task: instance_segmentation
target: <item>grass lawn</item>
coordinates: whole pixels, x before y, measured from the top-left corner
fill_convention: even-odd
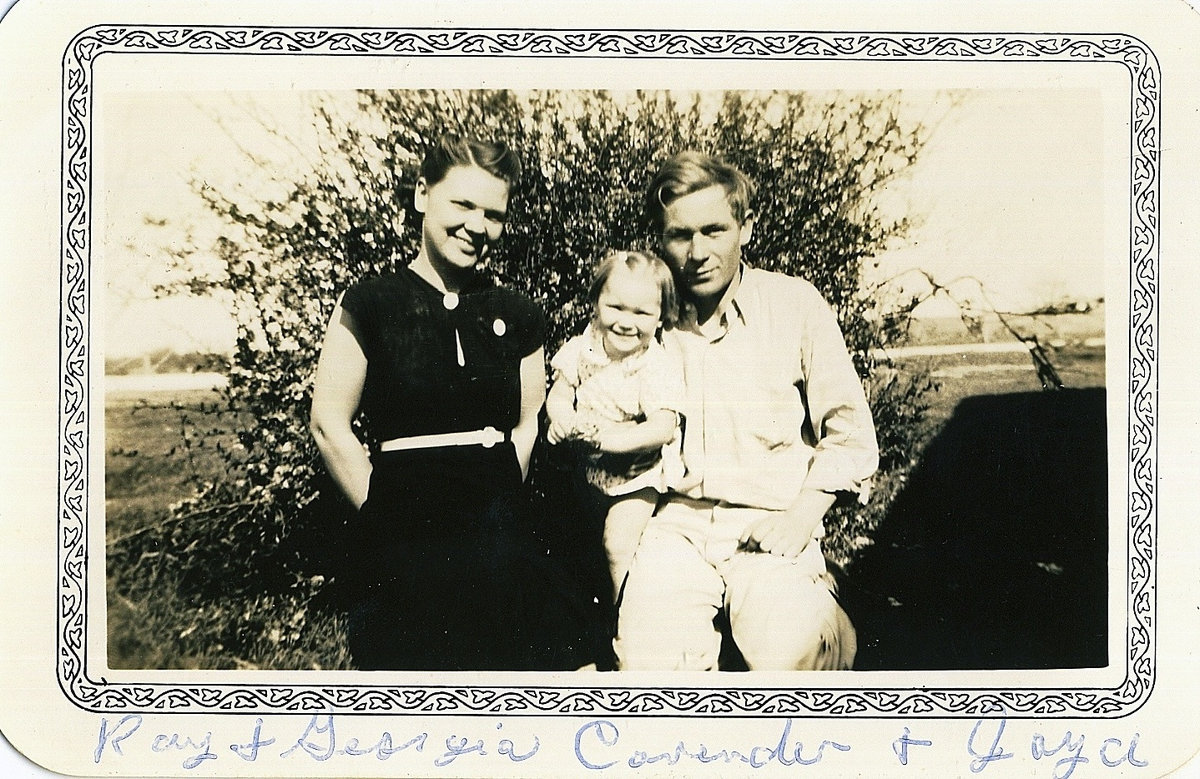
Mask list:
[[[929,396],[931,403],[929,421],[935,430],[949,419],[958,403],[967,397],[1042,391],[1030,354],[1022,352],[1008,353],[969,353],[908,358],[901,363],[901,370],[928,370],[940,386]],[[1103,387],[1105,383],[1105,356],[1103,347],[1073,347],[1049,351],[1049,357],[1065,387],[1075,389]]]
[[[204,413],[218,398],[211,389],[168,392],[119,392],[106,396],[105,534],[110,548],[118,540],[160,525],[169,519],[171,505],[193,494],[198,485],[224,477],[226,465],[216,447],[236,447],[239,422],[227,414]],[[153,565],[154,559],[117,562],[109,555],[107,574],[108,661],[113,668],[348,668],[349,662],[338,613],[305,614],[285,599],[265,597],[253,605],[255,611],[278,611],[278,627],[265,626],[255,643],[258,656],[252,660],[232,655],[220,645],[188,648],[187,631],[231,621],[228,614],[243,607],[241,603],[189,603],[172,589],[162,588],[150,595],[131,594],[122,565]],[[296,633],[288,648],[280,648],[280,633]]]
[[[162,519],[169,505],[188,495],[197,482],[218,477],[225,467],[215,448],[216,444],[232,445],[237,440],[229,425],[200,412],[201,404],[212,404],[218,396],[209,390],[192,390],[175,393],[116,393],[105,396],[105,437],[106,465],[105,474],[106,538],[110,541]],[[204,447],[185,447],[185,432],[201,430],[207,433]]]

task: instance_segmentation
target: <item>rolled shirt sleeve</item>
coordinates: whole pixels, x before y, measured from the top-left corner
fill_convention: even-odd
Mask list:
[[[869,497],[872,476],[878,467],[879,454],[872,415],[859,377],[852,363],[834,312],[813,287],[801,290],[810,301],[804,307],[808,312],[803,325],[806,331],[802,337],[798,387],[803,397],[807,399],[808,422],[805,435],[813,449],[813,458],[802,486],[827,492],[852,493],[864,505]]]

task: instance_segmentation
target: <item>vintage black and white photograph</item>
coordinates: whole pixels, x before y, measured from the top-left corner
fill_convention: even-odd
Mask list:
[[[58,14],[22,0],[0,27],[0,110],[9,354],[0,384],[6,410],[0,577],[8,613],[0,639],[0,730],[29,760],[72,775],[403,775],[746,774],[792,766],[827,775],[1165,775],[1192,751],[1194,538],[1185,305],[1197,235],[1191,200],[1200,95],[1187,26],[1168,0],[1087,10],[933,6],[670,8],[659,22],[623,3],[569,17],[551,6],[240,4],[78,4]]]
[[[881,89],[347,89],[324,91],[134,91],[105,95],[95,130],[103,173],[96,244],[105,272],[93,302],[103,310],[105,650],[110,669],[222,669],[614,672],[585,682],[622,685],[621,671],[1097,669],[1119,660],[1126,626],[1113,622],[1111,580],[1124,589],[1124,537],[1111,537],[1109,379],[1125,394],[1126,279],[1110,275],[1129,251],[1128,194],[1125,127],[1115,131],[1101,88],[1015,84]]]

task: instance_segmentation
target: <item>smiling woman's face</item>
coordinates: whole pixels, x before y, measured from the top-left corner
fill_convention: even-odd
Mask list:
[[[418,180],[414,200],[415,208],[424,215],[422,229],[422,251],[436,269],[453,273],[471,269],[488,256],[502,231],[508,208],[509,184],[478,166],[453,166],[440,181],[430,186],[423,178]]]

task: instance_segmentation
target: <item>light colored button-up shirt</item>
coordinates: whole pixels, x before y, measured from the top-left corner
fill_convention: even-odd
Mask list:
[[[804,487],[825,491],[856,493],[864,502],[878,462],[878,450],[871,413],[835,315],[815,287],[803,279],[743,266],[713,315],[701,326],[691,317],[663,337],[683,358],[686,394],[683,452],[688,471],[701,477],[699,485],[686,493],[691,497],[780,511],[790,506]]]

